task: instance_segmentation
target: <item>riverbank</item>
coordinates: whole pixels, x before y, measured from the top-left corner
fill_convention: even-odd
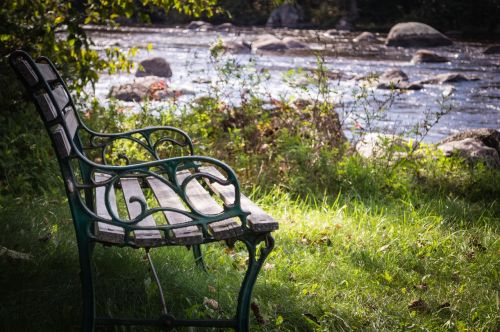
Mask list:
[[[176,28],[124,27],[110,29],[92,28],[88,32],[94,40],[97,48],[116,47],[123,49],[139,46],[139,53],[133,60],[139,62],[147,58],[160,57],[169,61],[173,74],[166,82],[177,90],[194,91],[193,95],[184,97],[187,101],[206,96],[217,82],[217,73],[209,48],[219,40],[227,42],[243,41],[250,43],[265,34],[272,34],[279,39],[292,38],[306,45],[306,49],[294,49],[272,52],[254,52],[250,50],[243,52],[229,53],[223,56],[226,61],[232,61],[243,67],[252,67],[258,72],[268,72],[269,80],[253,87],[255,93],[271,93],[271,98],[306,98],[300,89],[290,87],[283,79],[288,72],[302,69],[313,70],[317,65],[316,53],[324,55],[324,69],[330,73],[329,84],[346,103],[353,100],[352,91],[360,86],[359,77],[377,76],[390,69],[399,69],[405,72],[411,82],[427,80],[441,74],[458,73],[464,76],[479,79],[474,81],[426,85],[418,91],[403,91],[388,110],[387,116],[379,125],[386,131],[392,132],[414,126],[426,112],[435,113],[442,111],[441,99],[444,93],[453,109],[430,132],[425,141],[435,142],[447,136],[464,130],[482,127],[500,129],[500,106],[498,102],[500,95],[500,56],[483,53],[489,44],[478,42],[464,42],[454,39],[454,45],[434,48],[434,52],[447,59],[447,62],[415,64],[410,61],[418,49],[412,48],[387,47],[383,44],[386,34],[375,35],[376,40],[370,43],[357,43],[352,41],[360,34],[328,30],[321,31],[311,30],[226,27],[222,30],[189,29],[185,26]],[[107,98],[112,87],[134,81],[134,73],[108,76],[103,74],[96,85],[96,95],[103,100]],[[374,96],[382,99],[388,92],[372,88]],[[226,95],[233,96],[240,93],[229,85]],[[307,85],[308,89],[314,91],[314,85]],[[147,51],[148,44],[153,46],[153,50]],[[237,104],[237,100],[226,100]]]

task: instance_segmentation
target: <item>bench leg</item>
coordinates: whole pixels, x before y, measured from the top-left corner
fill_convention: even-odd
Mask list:
[[[241,332],[245,332],[249,331],[249,316],[251,297],[254,286],[259,272],[265,260],[273,248],[274,246],[274,240],[270,234],[267,234],[259,236],[251,236],[251,238],[246,238],[242,239],[246,246],[249,253],[248,268],[241,286],[238,299],[238,303],[236,315],[237,323],[237,331]],[[256,251],[258,244],[263,241],[265,242],[265,247],[261,248],[259,258],[256,257]]]
[[[95,300],[93,280],[91,266],[91,259],[93,244],[86,241],[78,241],[80,264],[81,271],[80,274],[82,286],[83,311],[82,322],[82,331],[87,332],[94,331],[95,321]]]
[[[202,247],[198,244],[196,244],[192,246],[192,248],[195,260],[196,265],[200,268],[206,272],[206,267],[203,258],[201,248]]]

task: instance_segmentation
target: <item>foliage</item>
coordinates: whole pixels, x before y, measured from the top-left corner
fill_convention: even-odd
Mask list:
[[[7,55],[15,49],[22,49],[34,56],[45,55],[54,61],[75,92],[81,95],[83,87],[96,81],[100,72],[105,71],[111,73],[130,70],[133,64],[129,59],[136,53],[136,49],[125,51],[115,47],[100,52],[94,48],[84,29],[84,24],[115,24],[116,19],[123,17],[131,17],[141,5],[154,6],[162,11],[177,10],[189,15],[211,15],[220,11],[213,0],[198,0],[180,1],[176,0],[106,1],[17,0],[4,2],[0,9],[0,82],[0,130],[3,136],[0,145],[0,194],[42,190],[52,187],[52,179],[58,175],[52,171],[56,169],[49,142],[43,128],[30,103],[23,102],[23,88],[8,65]],[[34,145],[36,141],[38,146],[35,153]]]

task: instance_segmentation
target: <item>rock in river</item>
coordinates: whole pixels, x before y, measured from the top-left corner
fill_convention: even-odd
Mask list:
[[[462,74],[458,73],[442,73],[444,74],[439,74],[435,76],[428,79],[423,80],[418,83],[423,84],[436,84],[455,83],[471,81],[479,80],[475,77],[467,77]]]
[[[213,29],[213,25],[210,23],[203,21],[192,21],[185,27],[188,29],[193,30],[204,31],[208,31]]]
[[[167,86],[165,82],[161,77],[153,76],[147,76],[145,77],[136,78],[133,82],[112,87],[110,93],[110,97],[125,101],[140,101],[148,97],[150,98],[154,98],[154,94],[162,90],[167,91]]]
[[[305,49],[309,48],[308,45],[300,41],[293,37],[286,37],[281,41],[283,41],[288,49]]]
[[[374,33],[368,32],[364,32],[362,33],[353,39],[353,42],[358,43],[375,43],[379,42],[377,38]]]
[[[265,35],[258,38],[252,42],[251,46],[253,51],[283,51],[287,49],[286,45],[283,41],[276,37],[272,35]]]
[[[389,69],[382,74],[379,78],[377,88],[382,89],[390,89],[413,90],[418,90],[422,89],[421,84],[417,83],[412,83],[408,82],[408,76],[402,71],[398,69]]]
[[[399,23],[392,27],[386,39],[386,45],[389,46],[416,47],[431,47],[452,45],[452,41],[447,37],[435,29],[428,25],[417,22],[406,22],[402,23]]]
[[[138,69],[135,75],[137,77],[153,76],[164,77],[168,78],[172,76],[172,72],[169,63],[164,59],[159,57],[143,60],[140,64],[144,69]]]
[[[250,53],[251,49],[251,47],[250,43],[240,39],[235,39],[233,40],[223,40],[221,44],[215,43],[217,44],[212,45],[211,50],[219,46],[221,49],[227,52],[240,54],[249,53]]]
[[[434,52],[427,50],[423,49],[417,51],[411,60],[411,62],[415,64],[424,63],[437,63],[448,62],[449,60],[445,57],[441,56]]]

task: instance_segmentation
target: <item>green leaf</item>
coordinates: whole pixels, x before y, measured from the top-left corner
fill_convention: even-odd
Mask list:
[[[63,16],[58,16],[54,21],[54,25],[58,25],[62,23],[65,19]]]

